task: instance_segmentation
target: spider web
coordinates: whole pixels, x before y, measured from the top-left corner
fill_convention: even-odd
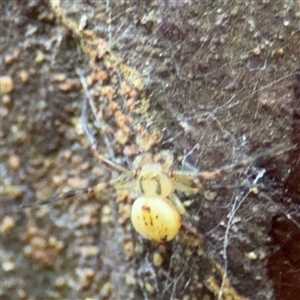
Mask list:
[[[156,6],[157,14],[149,7],[139,6],[138,15],[138,25],[134,28],[123,19],[113,16],[118,16],[118,8],[108,1],[110,16],[116,26],[109,29],[110,42],[112,49],[122,49],[122,56],[144,76],[151,97],[156,100],[153,109],[163,109],[163,123],[156,122],[164,131],[163,148],[175,144],[178,153],[184,154],[183,158],[202,170],[211,170],[233,161],[238,161],[279,142],[283,136],[288,137],[283,141],[288,145],[295,135],[297,124],[292,120],[300,100],[290,83],[299,81],[299,71],[285,66],[286,60],[280,58],[285,48],[272,39],[272,35],[279,35],[287,30],[285,26],[274,26],[272,34],[266,33],[264,21],[259,19],[259,15],[249,11],[249,6],[240,7],[224,6],[192,2],[166,1]],[[247,287],[243,294],[251,299],[271,297],[272,282],[261,280],[272,274],[278,299],[286,294],[288,284],[277,277],[266,257],[270,254],[270,262],[276,255],[269,249],[274,249],[275,245],[264,241],[276,239],[276,223],[283,219],[290,224],[295,235],[299,232],[299,219],[298,212],[299,196],[295,195],[291,198],[280,190],[273,181],[267,181],[268,191],[259,195],[253,195],[248,191],[235,191],[214,199],[214,203],[204,204],[200,212],[200,231],[206,236],[210,255],[220,262],[224,269],[221,287],[217,297],[221,300],[227,277],[237,278],[239,273],[247,277]],[[191,268],[197,274],[201,273],[196,265],[201,265],[203,257],[191,258],[192,262],[176,260],[178,253],[182,254],[180,249],[175,247],[172,251],[168,274],[163,276],[159,270],[155,279],[155,267],[151,269],[148,256],[140,268],[156,288],[155,298],[162,289],[158,287],[161,276],[166,278],[161,299],[169,298],[173,299],[183,297],[188,286],[192,286],[192,275],[187,275]],[[260,177],[261,171],[278,182],[289,179],[290,165],[296,166],[299,153],[295,151],[289,161],[277,159],[268,159],[260,164],[260,168],[250,168],[243,176],[242,182],[246,183]],[[279,10],[283,25],[287,20],[294,3]],[[141,283],[144,298],[152,299],[151,293],[145,292],[145,284]],[[234,33],[241,25],[245,33],[235,38]],[[237,15],[242,11],[247,14],[247,21],[243,22]],[[251,41],[246,37],[250,33],[259,37]],[[296,284],[291,284],[290,299],[295,299],[292,290]],[[297,40],[290,40],[290,47],[295,46]],[[295,274],[299,273],[299,267],[293,267]],[[295,27],[294,33],[299,35],[299,28]],[[180,273],[177,269],[176,263],[181,265]],[[241,43],[241,47],[234,47],[235,43]],[[153,29],[154,24],[159,24],[159,28]],[[147,35],[147,43],[142,39]],[[286,262],[293,258],[285,257]],[[290,238],[290,244],[296,239]],[[230,183],[237,183],[230,178]]]

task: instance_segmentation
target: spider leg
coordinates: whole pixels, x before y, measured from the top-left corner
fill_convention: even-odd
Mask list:
[[[220,179],[221,179],[228,174],[238,172],[244,171],[249,165],[257,161],[262,158],[267,157],[273,157],[278,156],[293,149],[295,149],[295,146],[288,147],[284,144],[280,144],[280,145],[265,151],[236,163],[228,165],[210,172],[209,171],[199,172],[196,176],[197,178],[205,180]]]
[[[95,138],[87,123],[88,113],[89,104],[87,98],[85,98],[83,102],[82,115],[81,114],[82,126],[83,130],[89,141],[92,146],[92,151],[95,156],[102,162],[104,166],[111,170],[112,170],[123,173],[128,172],[128,170],[104,157],[104,156],[97,151],[97,143]]]
[[[172,165],[174,158],[173,153],[169,150],[163,150],[154,156],[154,162],[156,162],[160,163],[163,167],[165,169],[170,169]]]
[[[228,190],[244,188],[249,188],[255,193],[258,188],[260,189],[264,187],[257,184],[252,185],[248,185],[242,184],[243,185],[220,184],[211,183],[207,180],[207,176],[205,182],[200,182],[198,176],[197,178],[198,173],[194,172],[174,171],[172,175],[173,180],[176,179],[174,184],[175,190],[182,192],[187,195],[190,195],[207,190],[215,190],[224,189]],[[215,176],[211,178],[216,179]]]
[[[91,147],[93,148],[91,149],[93,153],[100,161],[104,166],[111,170],[116,171],[120,173],[132,173],[129,170],[113,162],[106,158],[101,154],[97,151],[95,147]]]
[[[78,68],[76,68],[76,73],[77,73],[79,77],[83,88],[86,95],[86,99],[85,99],[88,103],[88,105],[91,109],[95,120],[94,121],[95,126],[100,129],[104,132],[107,126],[106,127],[105,123],[100,121],[97,116],[97,109],[93,98],[88,88],[88,84],[85,77],[84,76],[82,71]],[[86,122],[84,123],[83,121],[83,124],[87,124],[88,114],[88,108],[87,106],[84,117]],[[91,140],[90,139],[92,146],[94,141],[95,142],[93,135],[91,135],[92,139]]]
[[[31,208],[54,203],[62,201],[72,200],[80,196],[88,198],[104,190],[112,188],[116,190],[124,190],[129,189],[133,187],[135,183],[133,180],[133,174],[128,171],[127,172],[112,180],[107,182],[102,182],[92,187],[88,187],[84,188],[71,190],[67,192],[59,194],[33,204],[24,204],[20,205],[21,209]]]
[[[88,105],[88,100],[86,97],[83,101],[82,112],[81,116],[82,128],[89,141],[93,148],[95,148],[97,147],[97,143],[95,138],[91,130],[88,125]]]
[[[197,177],[198,173],[194,172],[186,171],[176,171],[176,170],[172,172],[172,180],[174,184],[174,189],[178,191],[182,192],[187,195],[191,195],[203,190],[203,186],[199,181]]]
[[[249,165],[255,162],[264,157],[273,157],[278,156],[295,148],[296,146],[288,147],[283,144],[281,144],[276,147],[265,151],[254,156],[243,160],[242,161],[219,168],[213,171],[194,172],[184,171],[178,171],[176,170],[172,172],[172,177],[173,177],[178,190],[185,191],[190,189],[192,192],[193,187],[197,188],[198,185],[198,190],[201,190],[201,186],[203,189],[203,183],[198,182],[197,179],[204,180],[214,180],[221,179],[228,174],[244,171]]]
[[[190,222],[184,221],[182,221],[182,227],[183,227],[188,231],[190,232],[199,239],[200,242],[203,242],[204,238],[204,236],[199,232],[194,224]]]
[[[203,238],[202,234],[198,231],[197,227],[194,222],[196,220],[189,215],[180,199],[178,198],[176,194],[172,193],[169,197],[169,199],[173,204],[179,212],[184,218],[184,219],[181,224],[185,229],[193,234],[201,241],[203,240]]]
[[[176,208],[181,215],[185,217],[189,218],[189,215],[185,209],[185,208],[181,201],[177,196],[177,195],[173,193],[168,196],[169,199]]]
[[[114,163],[107,159],[101,154],[97,152],[97,142],[94,136],[94,135],[88,125],[89,106],[91,108],[96,121],[98,121],[95,104],[94,103],[92,97],[89,92],[88,89],[87,83],[81,71],[79,69],[77,70],[76,70],[78,75],[79,75],[82,85],[86,94],[86,97],[84,98],[81,117],[82,126],[83,130],[89,141],[92,147],[93,154],[108,168],[115,171],[120,172],[127,172],[128,170]],[[100,124],[100,128],[104,127],[104,125]]]
[[[89,197],[104,189],[110,188],[111,186],[107,183],[101,183],[93,187],[89,187],[78,189],[74,189],[67,192],[56,195],[43,200],[36,203],[30,204],[23,204],[19,207],[22,209],[37,207],[44,205],[51,204],[61,201],[71,200],[80,196],[84,197],[85,196]]]

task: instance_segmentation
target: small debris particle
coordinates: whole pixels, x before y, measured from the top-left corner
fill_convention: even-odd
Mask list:
[[[29,82],[28,81],[29,77],[29,73],[25,70],[20,70],[18,74],[19,76],[19,77],[23,83]]]
[[[153,285],[149,284],[151,283],[146,282],[145,285],[145,287],[146,291],[152,294],[154,292],[154,288]]]
[[[106,282],[103,286],[100,292],[101,299],[102,297],[104,298],[109,297],[111,295],[113,288],[112,289],[112,284],[110,282]]]
[[[14,263],[7,261],[9,262],[4,262],[2,265],[3,270],[6,272],[8,272],[14,270],[15,266],[14,267]]]
[[[258,47],[257,47],[252,50],[252,51],[254,55],[260,55],[261,51],[262,50]]]
[[[76,271],[77,276],[78,274],[79,280],[81,287],[85,288],[89,286],[90,284],[90,278],[94,277],[95,273],[95,271],[91,268],[77,268]]]
[[[63,83],[61,82],[65,82],[67,78],[65,74],[57,74],[53,77],[53,81]]]
[[[0,76],[0,95],[5,95],[9,93],[13,90],[14,85],[13,80],[11,76]]]
[[[85,225],[94,225],[98,223],[99,221],[99,217],[97,212],[98,210],[96,205],[90,204],[86,204],[88,205],[85,205],[81,216],[78,221],[80,222],[78,223]]]
[[[135,250],[134,245],[132,241],[129,241],[125,243],[124,246],[124,251],[127,255],[129,257],[133,257],[135,253]]]
[[[67,182],[68,184],[72,189],[83,188],[87,186],[87,181],[86,179],[78,178],[68,178],[68,182]]]
[[[132,206],[127,203],[120,203],[119,206],[119,213],[120,215],[118,219],[118,223],[121,224],[125,224],[126,221],[130,218],[131,214],[131,210]],[[120,195],[119,199],[124,199],[128,196],[124,195]]]
[[[231,11],[231,15],[234,16],[236,16],[237,15],[239,11],[239,7],[237,6],[235,6]]]
[[[56,174],[52,175],[52,179],[51,177],[53,183],[56,184],[60,184],[63,180],[62,176],[61,175],[57,175]]]
[[[102,214],[105,215],[111,215],[112,213],[111,207],[108,205],[104,205],[102,209]]]
[[[65,285],[67,285],[67,279],[63,276],[58,277],[55,281],[55,286],[57,287],[61,287]]]
[[[91,75],[90,75],[86,77],[86,80],[88,87],[91,87],[94,82],[95,77]]]
[[[16,223],[14,218],[10,216],[5,216],[0,226],[0,232],[5,234],[6,233],[7,233],[12,229],[15,227]]]
[[[84,160],[83,159],[80,155],[76,155],[76,154],[72,156],[71,159],[72,163],[77,164],[82,164]]]
[[[261,260],[265,259],[267,255],[264,251],[260,250],[257,252],[259,252],[258,255],[260,260]]]
[[[36,236],[32,238],[31,243],[35,248],[45,248],[46,246],[46,242],[44,238],[45,237],[43,237]]]
[[[87,214],[85,215],[80,217],[79,222],[81,224],[86,225],[84,226],[96,224],[97,223],[95,219],[95,217],[94,219],[91,215],[87,215]]]
[[[13,154],[13,156],[12,154],[9,158],[9,164],[11,168],[16,170],[20,168],[20,159],[18,155]]]
[[[42,12],[40,15],[39,13],[38,20],[45,22],[50,22],[50,23],[54,22],[55,18],[55,15],[51,13],[46,12]]]
[[[211,201],[216,199],[217,197],[217,193],[215,192],[210,191],[206,191],[204,194],[204,198],[207,200]]]
[[[8,116],[9,112],[8,108],[1,106],[0,107],[0,115],[1,117],[5,117]]]
[[[246,255],[249,259],[254,260],[256,260],[258,256],[257,255],[254,251],[247,253],[247,255]]]
[[[16,60],[18,59],[21,51],[19,50],[21,49],[14,49],[12,53],[13,54],[6,55],[4,59],[6,64],[11,64]]]
[[[40,51],[37,51],[35,58],[35,62],[39,63],[43,62],[46,58],[43,52],[39,50]]]
[[[81,17],[81,19],[80,19],[78,28],[80,32],[81,31],[84,30],[88,23],[87,20],[88,22],[88,16],[85,14],[84,13]]]
[[[128,145],[124,147],[123,154],[128,157],[130,157],[138,154],[138,150],[137,150],[136,146],[132,145],[128,146]]]
[[[2,97],[2,101],[4,105],[9,105],[11,102],[11,97],[9,95],[5,95]]]
[[[284,53],[284,48],[279,48],[277,52],[278,52],[279,55],[283,55]]]
[[[48,244],[52,247],[53,247],[59,250],[63,248],[64,247],[64,243],[63,242],[58,240],[55,236],[50,236],[48,240]]]
[[[59,89],[64,92],[66,92],[71,91],[75,86],[76,88],[77,82],[75,80],[67,79],[67,80],[59,85]]]
[[[189,207],[191,207],[194,202],[194,200],[187,200],[183,202],[183,205],[188,208]]]
[[[19,297],[19,299],[22,299],[26,297],[26,293],[24,289],[22,288],[18,288],[17,293]]]
[[[69,150],[65,150],[63,153],[63,157],[66,159],[68,159],[72,156],[72,152]]]
[[[101,220],[101,224],[107,224],[111,222],[112,221],[112,217],[110,216],[102,216]]]
[[[84,161],[81,165],[81,170],[85,171],[91,168],[91,166],[89,162],[87,160],[85,163]]]
[[[80,254],[84,257],[88,257],[97,255],[99,252],[99,251],[98,247],[94,246],[82,246],[80,249]]]
[[[119,129],[115,134],[115,138],[119,143],[123,145],[127,143],[128,142],[130,137],[130,133],[126,130]]]
[[[163,262],[163,258],[159,252],[155,252],[153,255],[153,264],[158,267],[160,267],[161,266]]]
[[[131,275],[133,274],[126,274],[125,276],[125,280],[126,284],[130,286],[130,285],[132,286],[136,285],[136,280],[134,276]]]

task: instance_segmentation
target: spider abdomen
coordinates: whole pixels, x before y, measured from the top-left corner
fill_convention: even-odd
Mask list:
[[[180,214],[173,204],[169,200],[161,198],[155,197],[139,197],[134,203],[132,208],[131,217],[132,222],[134,227],[144,238],[157,241],[158,242],[164,242],[172,240],[177,234],[181,226],[181,218]]]

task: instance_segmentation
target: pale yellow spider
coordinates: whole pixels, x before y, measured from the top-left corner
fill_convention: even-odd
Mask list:
[[[94,154],[106,167],[123,174],[118,177],[108,182],[103,182],[91,187],[80,189],[72,190],[47,199],[40,202],[34,205],[41,205],[72,198],[79,195],[84,195],[91,196],[105,189],[113,188],[116,190],[129,190],[136,189],[140,195],[133,204],[131,214],[131,220],[134,227],[144,238],[156,241],[161,243],[172,240],[178,233],[182,224],[182,216],[188,218],[189,216],[183,204],[175,193],[177,191],[185,193],[187,195],[198,193],[204,189],[212,186],[208,184],[210,180],[218,179],[222,179],[226,174],[242,170],[250,164],[261,157],[278,155],[291,149],[280,144],[279,146],[240,162],[236,164],[229,165],[214,171],[194,172],[175,170],[171,168],[173,161],[173,154],[167,150],[162,151],[156,155],[149,153],[145,153],[136,157],[130,170],[114,163],[98,153],[95,146],[91,147]],[[86,125],[87,105],[87,100],[85,100],[83,111],[83,125],[84,130],[91,142],[95,145],[94,138]],[[23,208],[34,206],[32,205],[23,205]]]

